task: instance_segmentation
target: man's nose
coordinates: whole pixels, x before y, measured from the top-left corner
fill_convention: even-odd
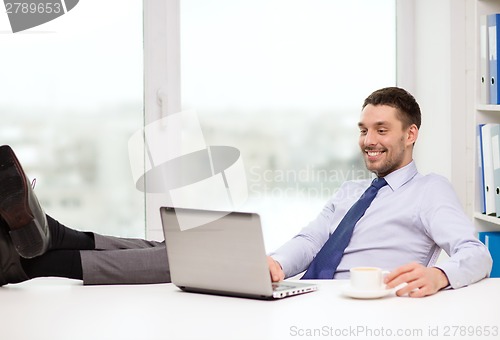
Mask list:
[[[365,146],[373,145],[377,144],[377,142],[376,133],[375,133],[372,131],[367,131],[364,137],[364,141],[363,142]]]

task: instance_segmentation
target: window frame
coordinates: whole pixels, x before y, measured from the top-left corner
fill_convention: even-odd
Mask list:
[[[144,86],[145,124],[150,123],[167,115],[181,110],[181,102],[180,45],[180,0],[144,0]],[[414,72],[415,58],[414,46],[415,42],[415,0],[396,0],[396,83],[412,91],[415,87],[415,76]],[[163,235],[159,211],[159,207],[166,204],[170,201],[168,194],[156,194],[146,193],[146,236],[151,239],[162,239]]]

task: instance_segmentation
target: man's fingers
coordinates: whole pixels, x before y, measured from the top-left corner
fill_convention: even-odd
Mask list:
[[[404,274],[410,272],[415,269],[417,264],[415,263],[411,263],[404,265],[397,268],[393,271],[386,275],[385,279],[385,283],[388,283],[399,277]],[[399,284],[401,283],[403,282],[399,282]],[[397,283],[396,285],[393,286],[397,286]]]
[[[267,259],[271,277],[271,280],[274,282],[282,281],[284,278],[284,273],[279,263],[273,259],[274,258],[268,256]]]
[[[384,281],[389,288],[393,288],[398,286],[403,283],[410,283],[420,277],[418,271],[420,267],[417,263],[411,263],[406,265],[399,267],[385,277]]]
[[[278,269],[274,268],[271,271],[271,277],[273,282],[277,282],[282,280],[282,278],[280,274]]]
[[[423,288],[417,289],[412,291],[408,293],[409,296],[413,298],[421,298],[431,294],[428,293],[428,288],[427,290],[424,286]]]
[[[416,279],[408,283],[405,286],[398,290],[397,289],[396,295],[401,296],[407,295],[412,296],[415,294],[418,296],[421,292],[424,282],[422,280]],[[416,293],[419,292],[420,292],[420,293]]]
[[[449,283],[445,273],[438,268],[428,268],[420,264],[414,262],[397,268],[385,277],[384,282],[388,288],[395,288],[406,283],[406,285],[396,291],[396,295],[401,296],[407,295],[411,297],[422,297],[434,294],[440,289],[446,287]]]
[[[417,277],[414,272],[405,272],[395,277],[391,280],[386,280],[386,284],[388,288],[394,288],[404,283],[410,284],[411,283],[417,279],[418,279],[418,275]]]

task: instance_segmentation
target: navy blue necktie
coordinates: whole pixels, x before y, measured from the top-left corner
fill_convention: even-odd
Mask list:
[[[344,252],[350,241],[355,226],[358,221],[363,215],[377,194],[378,190],[387,184],[385,178],[375,178],[368,189],[363,193],[359,199],[349,210],[341,221],[336,229],[318,253],[311,263],[305,274],[303,275],[302,279],[332,279],[335,272],[340,262]]]

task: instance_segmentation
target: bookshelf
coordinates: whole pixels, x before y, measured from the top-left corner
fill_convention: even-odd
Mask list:
[[[478,170],[478,148],[476,134],[476,128],[478,124],[495,123],[500,123],[500,105],[493,105],[487,104],[481,101],[481,62],[480,39],[480,18],[484,15],[496,13],[500,13],[500,0],[476,0],[473,17],[474,21],[474,57],[475,62],[474,67],[474,89],[475,97],[473,98],[474,108],[474,112],[472,122],[473,126],[469,127],[473,131],[472,146],[473,154],[474,174],[472,181],[473,190],[473,212],[472,216],[477,229],[477,231],[500,231],[500,217],[490,216],[480,213],[480,177],[481,175]]]

